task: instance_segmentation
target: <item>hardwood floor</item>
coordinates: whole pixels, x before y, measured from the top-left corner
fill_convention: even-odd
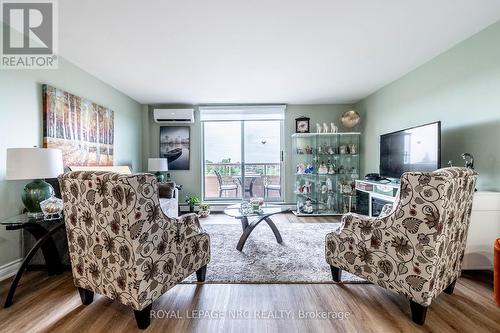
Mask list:
[[[409,318],[409,304],[405,299],[374,285],[338,284],[205,284],[182,284],[174,287],[153,304],[156,317],[165,317],[153,319],[146,332],[328,332],[500,332],[500,310],[492,299],[492,279],[488,272],[465,273],[458,281],[453,295],[443,294],[434,301],[428,312],[426,325],[416,326]],[[22,279],[11,308],[0,310],[0,332],[133,332],[137,330],[132,309],[98,295],[90,306],[82,306],[78,292],[74,286],[69,272],[62,275],[49,277],[43,272],[28,272]],[[331,319],[299,319],[300,311],[318,311]],[[11,279],[0,283],[2,303],[5,298]],[[331,318],[339,312],[351,314],[343,319]],[[209,315],[213,318],[195,318]],[[240,309],[240,318],[235,317]],[[271,319],[272,314],[279,318]]]

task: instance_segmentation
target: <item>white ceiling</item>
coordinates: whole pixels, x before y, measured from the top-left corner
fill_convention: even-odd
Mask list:
[[[357,101],[396,79],[477,32],[500,19],[500,0],[494,0],[292,0],[152,0],[148,1],[114,0],[59,0],[59,23],[60,55],[141,103],[306,103],[345,103]]]

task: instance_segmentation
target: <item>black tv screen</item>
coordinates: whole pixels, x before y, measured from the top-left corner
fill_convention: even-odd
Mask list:
[[[388,178],[399,178],[405,172],[414,171],[429,172],[440,168],[440,127],[440,122],[433,123],[407,129],[387,134],[381,135],[380,140],[380,176]]]

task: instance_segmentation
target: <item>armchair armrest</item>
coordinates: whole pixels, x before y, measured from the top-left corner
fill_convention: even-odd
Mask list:
[[[359,238],[366,238],[362,236],[370,236],[373,231],[375,227],[379,227],[381,225],[381,221],[379,217],[371,217],[354,213],[347,213],[342,216],[341,221],[341,226],[334,232],[338,235],[342,234],[345,236],[355,234],[359,240]]]
[[[175,219],[171,219],[177,228],[178,233],[183,235],[187,238],[205,233],[199,222],[199,219],[196,213],[192,213],[190,214],[186,214],[179,217]]]

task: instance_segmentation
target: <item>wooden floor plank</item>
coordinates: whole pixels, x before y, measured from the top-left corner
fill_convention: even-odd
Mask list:
[[[500,332],[500,309],[492,300],[492,274],[487,272],[463,273],[458,281],[453,295],[443,294],[434,301],[428,312],[426,324],[419,327],[411,322],[408,300],[372,284],[185,284],[174,287],[153,304],[154,314],[165,317],[153,319],[150,327],[146,332],[354,332]],[[69,271],[62,275],[49,277],[43,272],[27,272],[23,278],[15,296],[14,303],[9,309],[0,309],[0,332],[137,332],[132,309],[97,295],[94,302],[88,306],[82,305]],[[296,217],[291,214],[282,214],[272,218],[293,223],[337,222],[339,218],[325,217]],[[349,313],[350,317],[343,319],[299,318],[301,313],[316,313],[320,314]],[[221,214],[215,214],[205,219],[201,223],[238,223],[237,221]],[[0,282],[0,300],[3,304],[12,279]],[[192,318],[202,312],[220,318]],[[261,318],[276,313],[278,318]]]
[[[426,325],[420,326],[413,324],[409,318],[409,304],[404,298],[374,285],[340,284],[211,284],[204,285],[186,284],[176,286],[154,303],[153,308],[157,314],[178,313],[175,318],[154,318],[148,331],[178,332],[373,332],[500,332],[500,308],[493,302],[491,274],[480,272],[462,274],[452,295],[443,294],[435,300],[429,310]],[[42,272],[28,272],[23,278],[15,298],[15,303],[10,308],[0,310],[0,332],[137,332],[132,311],[124,306],[97,295],[93,304],[86,306],[81,305],[79,296],[73,285],[70,273],[50,277]],[[350,317],[345,319],[298,318],[301,312],[350,312]],[[4,301],[11,280],[0,282],[2,301]],[[211,311],[211,318],[194,318],[202,312],[206,315]],[[276,318],[259,318],[272,313],[283,316]],[[232,317],[239,313],[241,317]]]

